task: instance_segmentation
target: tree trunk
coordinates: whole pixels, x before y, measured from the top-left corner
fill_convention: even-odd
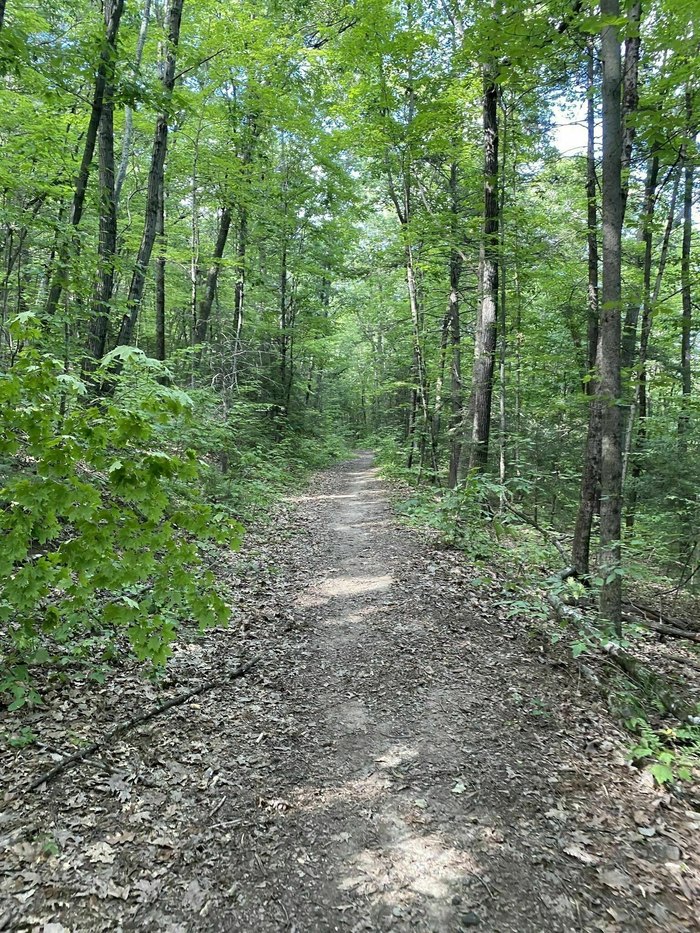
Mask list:
[[[649,343],[653,321],[654,310],[659,297],[669,249],[670,239],[675,220],[676,206],[682,172],[680,168],[674,180],[666,226],[664,231],[653,292],[651,290],[651,241],[647,245],[648,253],[645,254],[644,304],[642,318],[638,367],[638,424],[635,456],[632,463],[632,482],[627,499],[626,526],[630,530],[634,527],[637,498],[637,485],[642,472],[642,459],[646,442],[646,422],[648,411],[647,364]],[[649,278],[647,283],[646,275],[647,270]]]
[[[133,134],[133,108],[126,104],[124,116],[124,126],[120,162],[115,181],[115,202],[118,209],[123,185],[127,172],[131,149]],[[144,7],[139,32],[134,63],[134,73],[137,77],[140,70],[150,17],[151,7],[151,0],[144,0]]]
[[[487,465],[490,428],[494,365],[497,334],[499,239],[499,209],[498,186],[499,169],[498,148],[498,87],[496,83],[496,64],[492,60],[483,67],[484,209],[481,269],[481,294],[477,324],[470,410],[471,414],[471,432],[468,462],[463,455],[461,472],[464,476],[467,462],[469,470],[483,471]]]
[[[640,0],[633,0],[627,15],[627,37],[625,41],[624,71],[622,77],[622,88],[621,117],[623,121],[621,146],[622,150],[621,161],[622,179],[621,183],[622,215],[624,217],[629,187],[629,177],[631,166],[633,146],[637,128],[629,118],[636,110],[638,105],[638,72],[639,68],[641,4]]]
[[[500,495],[502,508],[504,503],[508,453],[507,420],[507,400],[506,369],[508,344],[506,302],[507,298],[506,281],[506,254],[504,213],[506,192],[507,124],[506,109],[502,106],[502,153],[500,178],[499,237],[499,282],[498,335],[499,389],[499,481],[502,487]]]
[[[104,5],[105,31],[94,85],[90,116],[86,131],[82,157],[76,178],[74,192],[68,222],[72,235],[64,240],[59,249],[45,308],[46,317],[56,314],[64,287],[72,250],[76,244],[76,230],[82,218],[90,170],[102,115],[105,92],[113,77],[116,60],[116,41],[124,4],[124,0],[107,0]]]
[[[143,235],[131,281],[127,301],[127,310],[123,317],[116,343],[117,346],[130,344],[143,299],[147,272],[156,236],[158,209],[158,194],[160,186],[163,182],[168,132],[169,106],[175,81],[176,54],[179,38],[183,4],[184,0],[171,0],[168,15],[168,39],[163,70],[162,83],[166,107],[159,115],[156,122],[149,173]]]
[[[621,93],[622,69],[620,44],[616,26],[608,25],[601,30],[603,136],[602,179],[603,277],[597,393],[602,407],[601,504],[600,530],[601,544],[601,574],[603,581],[600,598],[601,617],[614,625],[621,635],[621,578],[620,574],[621,490],[622,466],[620,401],[621,287],[621,236],[623,216],[622,165],[623,153]],[[619,0],[601,0],[601,11],[604,16],[620,17]]]
[[[88,357],[84,362],[84,371],[93,370],[95,362],[104,356],[115,276],[114,263],[117,247],[117,217],[114,187],[115,177],[114,138],[112,86],[108,85],[105,94],[104,104],[100,122],[98,150],[99,167],[100,205],[98,258],[98,278],[92,318],[90,322],[87,343]]]
[[[451,370],[450,392],[451,400],[451,415],[449,428],[450,446],[450,457],[448,477],[448,487],[452,489],[456,486],[461,446],[460,427],[462,420],[462,391],[459,287],[462,265],[461,255],[457,249],[452,248],[450,258],[450,289],[448,311],[450,324]]]
[[[241,346],[244,316],[245,283],[246,279],[246,259],[248,236],[248,216],[247,209],[244,205],[240,207],[237,243],[236,281],[234,291],[234,339],[232,369],[232,383],[237,387],[238,379],[239,358],[241,351]]]
[[[579,576],[588,576],[590,569],[590,543],[594,514],[599,492],[600,476],[601,408],[596,393],[595,372],[599,332],[599,306],[597,188],[595,153],[595,46],[591,39],[588,44],[587,74],[588,82],[587,125],[587,210],[588,288],[587,299],[589,380],[587,384],[587,393],[589,397],[588,426],[581,483],[579,505],[572,546],[572,567]]]
[[[199,303],[195,329],[195,343],[202,343],[206,340],[221,267],[222,260],[230,229],[231,219],[231,208],[227,205],[221,210],[217,236],[211,263],[208,270],[205,282],[204,293]]]
[[[155,267],[155,358],[163,362],[166,358],[165,329],[166,266],[165,213],[165,200],[164,181],[162,177],[158,191],[157,218],[156,232],[158,249]]]
[[[693,213],[694,166],[690,156],[686,155],[684,170],[683,229],[681,252],[681,295],[682,309],[680,362],[682,399],[681,404],[681,414],[678,421],[679,450],[682,456],[686,453],[692,385],[691,344],[692,318],[691,248],[693,225]],[[686,105],[689,115],[692,116],[692,108],[689,91],[686,95]]]
[[[652,225],[656,198],[655,198],[660,164],[658,155],[653,155],[649,161],[646,178],[642,214],[637,236],[638,243],[644,248],[641,258],[637,259],[637,267],[641,269],[643,281],[638,293],[634,296],[627,309],[622,342],[622,369],[631,367],[634,361],[637,327],[640,313],[645,308],[645,301],[649,296],[652,244]]]
[[[642,281],[634,286],[632,299],[627,308],[622,336],[621,365],[623,370],[631,369],[634,360],[637,326],[640,313],[645,317],[650,295],[651,267],[652,259],[652,226],[656,197],[656,191],[659,169],[659,158],[655,154],[649,161],[646,178],[642,214],[637,235],[637,240],[643,248],[643,254],[635,256],[635,264],[641,271]],[[624,419],[624,431],[622,487],[624,493],[631,451],[633,434],[639,398],[639,366],[637,366],[633,381],[633,399]]]

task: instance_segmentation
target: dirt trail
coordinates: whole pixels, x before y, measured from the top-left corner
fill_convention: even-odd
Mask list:
[[[685,843],[700,826],[700,814],[660,793],[623,762],[612,733],[599,734],[605,715],[591,698],[580,696],[568,670],[534,646],[495,610],[499,587],[420,534],[397,525],[369,453],[319,476],[295,509],[258,571],[260,619],[245,626],[250,652],[261,655],[262,674],[220,697],[212,696],[116,751],[125,795],[105,792],[104,777],[69,775],[42,800],[45,817],[65,839],[61,857],[34,864],[33,894],[20,916],[10,894],[14,929],[60,930],[269,931],[458,931],[473,926],[488,931],[697,930],[691,900],[699,892],[697,855]],[[198,652],[210,664],[241,643],[237,632],[220,632],[180,653],[174,667]],[[76,793],[95,818],[71,829]]]

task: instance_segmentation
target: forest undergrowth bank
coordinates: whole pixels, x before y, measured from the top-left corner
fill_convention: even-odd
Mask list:
[[[556,654],[576,678],[586,679],[591,689],[605,698],[611,713],[629,733],[628,752],[630,761],[647,770],[660,785],[680,782],[696,787],[700,774],[700,597],[684,592],[675,579],[659,574],[659,567],[645,568],[633,553],[625,556],[631,569],[625,597],[626,623],[624,638],[619,638],[612,627],[601,625],[596,613],[596,580],[578,581],[566,563],[571,543],[544,518],[537,520],[523,514],[517,497],[491,477],[474,475],[454,491],[421,481],[420,471],[406,469],[404,453],[394,440],[375,436],[381,473],[392,483],[396,513],[412,526],[427,529],[437,535],[444,548],[465,554],[470,563],[488,577],[495,571],[502,587],[494,609],[528,627],[534,650]]]

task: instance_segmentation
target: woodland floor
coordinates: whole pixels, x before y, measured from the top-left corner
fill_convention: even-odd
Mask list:
[[[5,753],[2,777],[11,791],[53,764],[52,749],[95,737],[118,721],[222,671],[224,664],[257,655],[260,665],[246,677],[165,713],[35,793],[8,794],[0,823],[3,902],[0,929],[46,931],[297,931],[458,931],[474,925],[485,931],[698,930],[700,919],[700,818],[695,797],[665,794],[623,759],[624,738],[571,664],[529,637],[526,624],[505,617],[499,579],[468,566],[461,555],[439,548],[431,537],[397,524],[369,454],[317,475],[306,494],[282,505],[260,536],[222,568],[236,595],[235,625],[180,644],[160,687],[143,681],[126,668],[101,688],[75,682],[50,688],[46,706],[22,719],[46,744]]]

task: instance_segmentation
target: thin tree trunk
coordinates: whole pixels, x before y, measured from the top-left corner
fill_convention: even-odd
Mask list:
[[[231,209],[227,204],[221,211],[216,241],[212,258],[205,281],[204,292],[199,302],[195,330],[195,343],[202,343],[206,340],[223,256],[229,234],[231,221]]]
[[[143,235],[131,281],[127,301],[127,310],[123,317],[116,342],[117,346],[130,344],[143,299],[148,268],[156,235],[158,195],[159,187],[163,182],[168,133],[169,106],[175,81],[176,54],[179,38],[183,4],[184,0],[171,0],[168,15],[168,38],[162,80],[166,106],[157,118],[153,142],[151,162],[149,173]]]
[[[644,319],[650,296],[650,290],[652,255],[652,226],[656,197],[656,191],[659,169],[659,158],[654,154],[648,164],[642,213],[637,236],[638,241],[643,248],[642,256],[636,258],[636,265],[641,269],[642,283],[635,286],[637,290],[628,306],[623,330],[621,360],[623,370],[631,368],[634,360],[637,327],[640,311]],[[633,398],[626,416],[624,432],[622,487],[624,492],[631,451],[633,434],[639,398],[639,366],[637,366],[633,386]]]
[[[194,344],[198,342],[196,334],[198,306],[198,297],[200,273],[200,241],[199,218],[198,174],[199,148],[202,123],[201,117],[193,144],[194,150],[193,154],[191,196],[191,235],[190,258],[190,343]]]
[[[461,339],[460,324],[459,284],[461,275],[462,261],[459,251],[453,247],[450,258],[450,289],[448,311],[450,324],[451,370],[450,392],[451,400],[451,415],[449,428],[450,444],[450,457],[448,479],[448,488],[456,487],[461,446],[460,426],[462,421]]]
[[[503,115],[501,172],[500,179],[499,238],[499,284],[500,292],[498,312],[499,402],[499,481],[501,485],[501,507],[503,507],[505,491],[504,487],[507,473],[507,418],[506,407],[507,397],[506,374],[507,351],[506,274],[505,229],[504,211],[506,194],[507,121],[506,109],[502,108]]]
[[[241,352],[244,315],[245,287],[246,275],[246,259],[248,236],[248,216],[247,209],[244,205],[240,206],[236,258],[236,279],[234,291],[234,340],[232,370],[232,380],[235,387],[238,383],[239,356]]]
[[[157,256],[155,266],[155,349],[156,359],[163,361],[166,359],[165,328],[166,282],[166,250],[165,227],[165,202],[164,181],[162,178],[158,190],[157,219]]]
[[[629,368],[633,364],[635,352],[637,327],[640,313],[645,307],[646,288],[650,281],[652,242],[652,226],[654,211],[656,190],[660,165],[658,155],[654,155],[649,161],[646,178],[642,214],[637,235],[637,241],[643,248],[643,253],[637,264],[642,271],[643,283],[638,292],[628,306],[623,333],[622,348],[622,368]]]
[[[572,545],[572,567],[577,574],[586,577],[590,571],[590,545],[593,522],[600,487],[601,421],[602,411],[596,391],[595,372],[599,334],[599,305],[597,187],[595,156],[595,46],[591,39],[588,44],[587,74],[588,86],[587,117],[587,210],[588,286],[587,299],[589,380],[587,384],[587,393],[589,397],[588,422],[579,504]]]
[[[651,293],[651,277],[645,287],[645,296],[641,327],[638,372],[638,424],[635,456],[632,465],[632,481],[627,500],[626,525],[630,530],[634,527],[637,499],[637,485],[642,472],[642,459],[646,442],[646,421],[648,413],[647,362],[649,344],[655,307],[658,300],[668,255],[670,240],[675,221],[676,207],[682,171],[679,167],[674,181],[666,224],[663,236],[653,293]]]
[[[280,385],[282,400],[286,397],[288,362],[288,324],[287,317],[288,313],[287,290],[288,283],[287,266],[287,256],[286,223],[283,238],[280,271],[280,308],[279,327],[280,365]]]
[[[120,161],[115,181],[115,203],[118,208],[130,158],[133,135],[133,108],[126,104],[124,114],[124,127]],[[139,32],[134,63],[134,74],[138,76],[140,70],[151,12],[151,0],[144,0],[144,7]]]
[[[99,165],[100,207],[98,259],[98,278],[92,318],[90,323],[87,342],[88,357],[84,362],[84,371],[94,369],[95,362],[104,356],[115,277],[114,261],[117,248],[117,214],[114,187],[115,175],[113,101],[113,88],[109,84],[105,93],[104,104],[100,122],[98,151]]]
[[[602,408],[601,503],[600,531],[601,543],[601,575],[603,580],[600,597],[600,610],[602,618],[613,624],[620,636],[622,583],[620,574],[621,494],[622,461],[620,408],[621,280],[621,236],[623,217],[622,165],[623,153],[621,92],[622,68],[620,44],[616,26],[606,25],[601,33],[603,137],[602,173],[603,280],[597,389]],[[601,0],[601,11],[604,16],[620,17],[620,0]]]
[[[622,215],[624,217],[629,188],[633,144],[636,136],[636,127],[630,116],[636,111],[638,104],[638,78],[640,47],[641,0],[633,0],[627,15],[627,36],[625,42],[624,67],[622,81],[621,120],[623,120],[621,145],[622,149],[621,162],[622,179],[621,183]]]
[[[45,308],[46,317],[54,315],[58,308],[65,285],[71,253],[76,244],[76,230],[80,223],[84,208],[90,170],[102,115],[105,92],[113,77],[116,60],[116,40],[125,0],[108,0],[104,6],[105,31],[94,85],[90,116],[86,132],[81,161],[76,178],[72,203],[68,220],[71,236],[65,239],[59,249]]]
[[[692,320],[691,248],[693,225],[693,216],[694,165],[687,153],[684,169],[683,229],[681,249],[681,295],[682,309],[680,362],[682,399],[681,404],[681,414],[678,421],[679,450],[682,456],[686,453],[692,387],[691,342]],[[693,117],[690,92],[686,92],[686,105],[689,117]]]

